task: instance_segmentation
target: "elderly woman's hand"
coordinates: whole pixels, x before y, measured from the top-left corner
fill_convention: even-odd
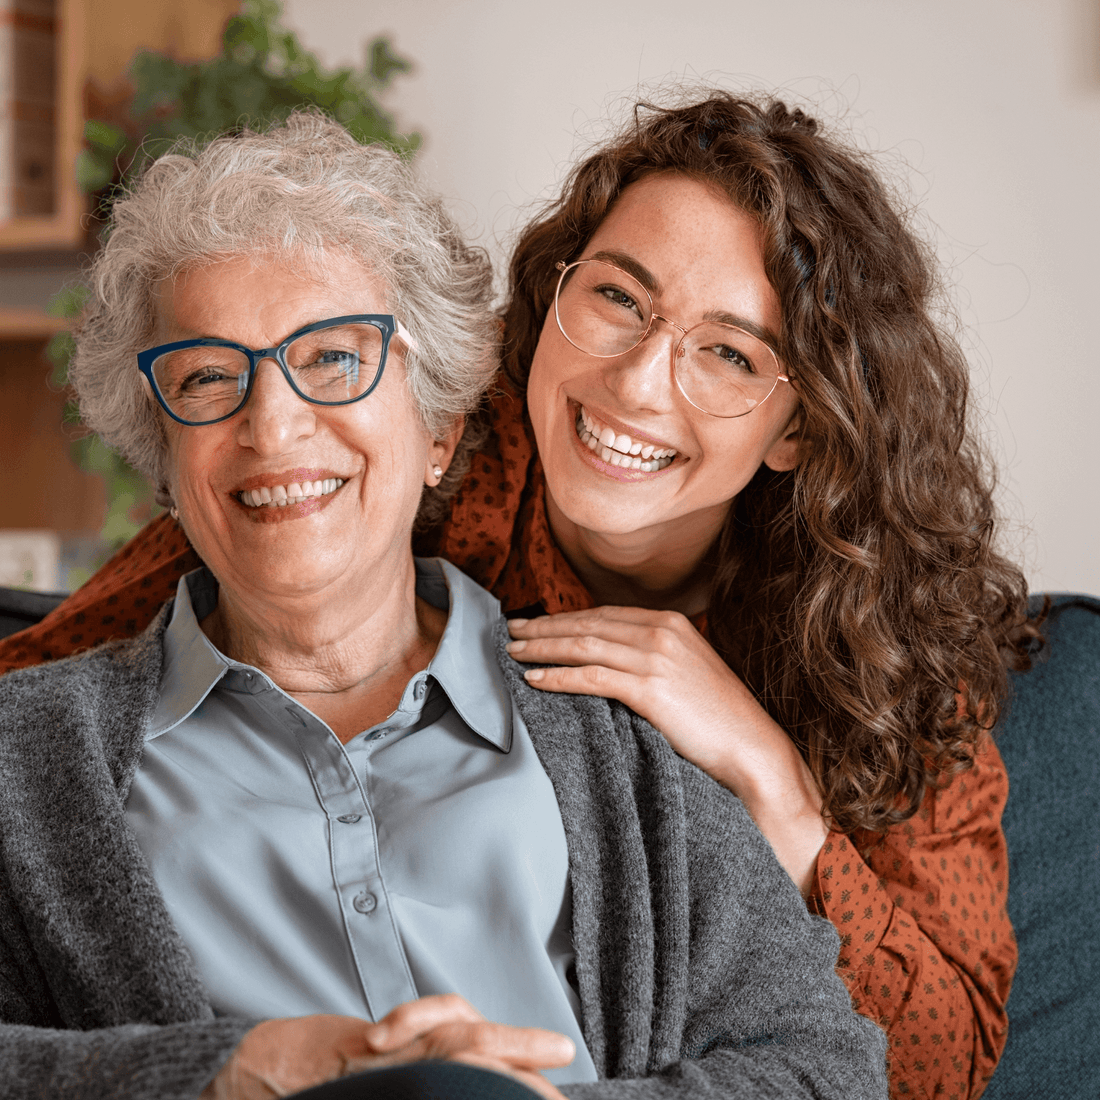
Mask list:
[[[530,620],[511,619],[509,653],[518,661],[560,666],[525,672],[528,682],[543,690],[617,698],[657,727],[677,752],[740,796],[781,863],[806,897],[811,890],[817,857],[829,830],[821,814],[822,796],[797,747],[687,618],[677,612],[606,606],[585,611],[553,614]]]
[[[249,1031],[226,1064],[203,1093],[200,1100],[267,1100],[288,1095],[352,1073],[415,1061],[436,1059],[459,1061],[508,1074],[548,1100],[565,1100],[561,1093],[542,1077],[539,1070],[568,1064],[575,1054],[572,1042],[561,1034],[536,1028],[517,1028],[486,1021],[467,1001],[455,995],[430,996],[398,1006],[376,1024],[339,1014],[268,1020]]]

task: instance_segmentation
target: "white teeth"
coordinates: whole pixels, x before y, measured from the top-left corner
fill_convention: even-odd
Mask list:
[[[330,494],[345,483],[343,479],[332,478],[291,484],[287,486],[280,485],[239,492],[239,498],[244,505],[255,508],[266,506],[271,507],[284,507],[310,499]]]
[[[597,420],[584,407],[580,405],[576,425],[577,437],[605,462],[614,466],[646,472],[655,472],[668,466],[677,453],[673,448],[658,448],[651,444],[636,440],[625,434],[617,434],[609,427]]]

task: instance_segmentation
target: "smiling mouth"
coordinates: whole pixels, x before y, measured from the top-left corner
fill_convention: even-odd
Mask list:
[[[345,483],[344,479],[332,478],[322,480],[297,482],[286,485],[278,485],[250,490],[243,490],[235,495],[242,505],[251,508],[276,508],[300,503],[304,501],[329,495],[338,489]]]
[[[625,469],[643,472],[656,472],[670,465],[678,453],[675,449],[658,447],[647,441],[637,440],[626,434],[619,434],[596,418],[584,406],[579,406],[575,424],[577,434],[581,442],[605,463]]]

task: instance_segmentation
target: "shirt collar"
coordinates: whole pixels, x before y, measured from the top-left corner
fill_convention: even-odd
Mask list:
[[[201,568],[184,575],[178,581],[174,604],[164,638],[164,660],[158,704],[146,736],[149,740],[169,730],[183,721],[198,707],[232,664],[205,636],[199,626],[199,619],[212,612],[217,600],[217,583],[207,569]]]
[[[398,710],[419,705],[424,692],[415,692],[416,681],[431,678],[437,682],[460,717],[474,733],[503,751],[510,751],[512,736],[512,707],[493,643],[493,627],[501,615],[498,600],[444,559],[416,559],[416,595],[435,606],[448,611],[447,625],[430,665],[407,685]],[[205,567],[181,576],[164,641],[164,663],[158,703],[145,740],[161,735],[187,719],[228,672],[239,670],[244,673],[264,673],[225,657],[206,637],[198,623],[216,607],[218,583]]]
[[[498,664],[493,637],[493,629],[501,614],[498,600],[452,564],[440,558],[416,558],[416,594],[435,606],[449,609],[448,620],[441,640],[427,672],[440,686],[461,718],[476,734],[506,752],[510,751],[512,736],[512,707],[502,671]]]

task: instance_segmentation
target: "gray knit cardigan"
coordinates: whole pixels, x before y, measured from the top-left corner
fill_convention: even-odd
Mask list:
[[[569,848],[576,962],[584,1035],[601,1080],[561,1087],[571,1098],[885,1098],[885,1037],[873,1023],[853,1013],[847,992],[834,973],[839,938],[830,923],[811,915],[738,799],[677,755],[653,728],[617,702],[536,692],[503,650],[507,632],[497,630],[501,664],[559,800]],[[8,1099],[195,1100],[254,1020],[214,1016],[203,986],[124,817],[124,806],[157,699],[165,612],[139,638],[0,678],[0,1095]]]

